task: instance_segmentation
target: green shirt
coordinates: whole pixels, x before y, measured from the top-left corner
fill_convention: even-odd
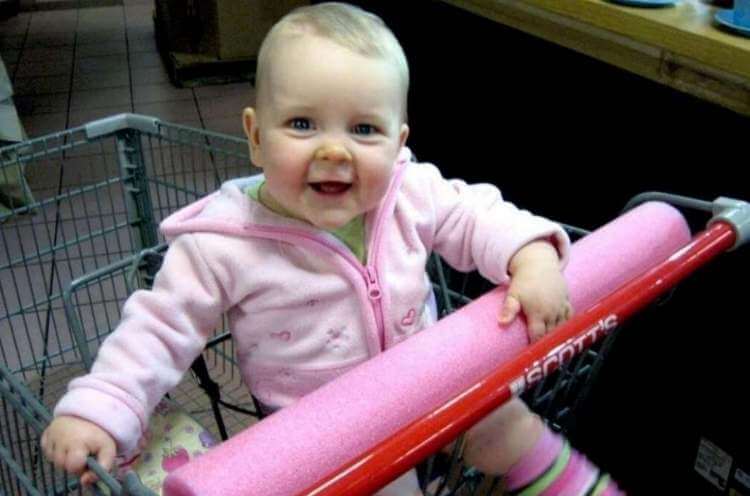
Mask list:
[[[360,215],[342,227],[328,231],[342,241],[348,247],[361,263],[366,263],[365,231],[364,220],[364,216]],[[284,213],[265,205],[260,198],[260,190],[266,182],[261,181],[252,185],[245,191],[251,198],[277,213],[289,217]]]

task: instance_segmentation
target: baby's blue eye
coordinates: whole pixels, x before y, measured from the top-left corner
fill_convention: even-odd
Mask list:
[[[294,118],[290,120],[289,124],[292,129],[299,130],[310,130],[312,127],[310,120],[306,118]]]
[[[364,135],[368,135],[372,134],[376,132],[375,126],[368,124],[356,124],[352,129],[355,134]]]

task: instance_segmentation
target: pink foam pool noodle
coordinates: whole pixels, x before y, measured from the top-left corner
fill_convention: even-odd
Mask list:
[[[165,481],[164,492],[166,496],[293,495],[309,487],[347,462],[456,395],[515,355],[527,345],[526,327],[520,318],[507,329],[498,329],[497,314],[506,293],[498,288],[448,316],[435,325],[320,388],[295,404],[272,415],[170,474]],[[690,231],[683,217],[672,206],[650,202],[635,209],[575,243],[565,275],[569,285],[571,301],[576,311],[584,310],[629,280],[664,260],[691,240]]]

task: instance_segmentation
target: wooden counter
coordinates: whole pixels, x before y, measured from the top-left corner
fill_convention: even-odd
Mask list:
[[[663,8],[636,8],[619,6],[603,0],[442,0],[448,3],[611,64],[650,79],[723,106],[745,115],[750,115],[750,39],[732,34],[720,29],[714,19],[716,8],[696,0],[683,0],[674,6]],[[502,62],[502,51],[498,51],[499,62]],[[509,50],[513,47],[499,47]]]

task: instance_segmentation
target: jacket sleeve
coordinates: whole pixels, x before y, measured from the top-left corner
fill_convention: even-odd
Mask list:
[[[547,240],[555,246],[563,265],[567,263],[570,241],[564,230],[557,224],[518,208],[511,203],[504,201],[498,188],[487,183],[469,185],[461,180],[445,180],[437,168],[428,164],[422,164],[425,184],[429,184],[434,215],[433,249],[455,268],[462,271],[478,270],[486,278],[496,284],[504,283],[509,279],[508,266],[515,253],[528,243],[538,240]]]
[[[134,448],[148,424],[149,416],[164,394],[177,385],[192,362],[201,352],[227,305],[227,298],[202,254],[194,235],[181,235],[170,245],[161,268],[150,291],[138,290],[124,304],[120,325],[102,343],[90,373],[71,382],[66,393],[55,408],[54,415],[73,415],[95,423],[111,434],[116,441],[119,453],[128,453]]]

